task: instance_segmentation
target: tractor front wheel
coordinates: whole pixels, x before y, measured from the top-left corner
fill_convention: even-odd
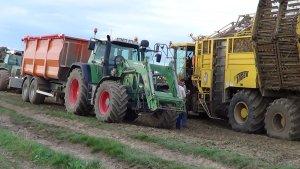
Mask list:
[[[168,109],[163,109],[165,110],[159,110],[152,115],[154,118],[156,122],[154,127],[161,128],[169,129],[174,128],[176,124],[176,120],[178,117],[178,113],[176,111]],[[168,104],[167,107],[170,107]]]
[[[120,122],[123,120],[126,114],[128,103],[128,96],[126,88],[120,84],[116,82],[112,81],[104,81],[97,90],[94,107],[96,116],[99,120],[109,122],[115,123]]]
[[[280,98],[282,99],[275,100],[267,109],[267,111],[265,117],[265,128],[267,132],[267,134],[271,137],[289,140],[300,140],[300,112],[299,114],[300,108],[299,101],[294,99]]]

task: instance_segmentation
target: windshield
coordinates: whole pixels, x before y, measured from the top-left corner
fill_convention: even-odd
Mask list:
[[[102,63],[104,61],[104,57],[106,48],[106,43],[102,41],[98,41],[94,51],[92,54],[92,57],[90,57],[88,62],[91,63],[93,62],[91,61],[97,61],[95,62]]]
[[[114,44],[112,44],[110,54],[110,62],[113,61],[116,56],[122,56],[125,60],[129,60],[138,61],[139,55],[138,50],[137,48],[125,47]]]
[[[13,55],[7,54],[4,60],[4,64],[5,63],[9,65],[14,65],[21,66],[22,62],[22,57],[15,55]]]
[[[186,72],[187,68],[191,68],[191,64],[190,66],[188,62],[191,61],[194,53],[194,48],[183,47],[179,47],[175,49],[172,50],[177,50],[176,70],[177,72],[178,78],[186,78]]]

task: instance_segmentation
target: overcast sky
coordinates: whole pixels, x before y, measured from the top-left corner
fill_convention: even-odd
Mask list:
[[[133,0],[36,0],[9,0],[7,1],[1,1],[0,12],[0,46],[6,46],[17,49],[23,49],[23,45],[21,38],[28,35],[41,35],[63,33],[69,36],[78,37],[88,39],[93,36],[93,28],[97,27],[99,31],[97,38],[104,38],[106,34],[112,34],[113,37],[120,37],[132,39],[134,36],[138,36],[140,40],[147,39],[153,44],[156,42],[188,42],[192,40],[188,36],[191,32],[195,35],[207,35],[212,33],[228,23],[236,20],[239,14],[255,13],[258,0],[216,0],[212,1],[200,0],[153,0],[149,1]]]

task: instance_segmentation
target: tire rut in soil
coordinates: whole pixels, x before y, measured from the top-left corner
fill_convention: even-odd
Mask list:
[[[4,128],[19,134],[26,138],[27,139],[43,145],[57,152],[63,153],[65,154],[69,154],[83,160],[90,160],[90,161],[94,160],[101,161],[101,163],[105,168],[116,169],[129,169],[134,168],[132,169],[144,168],[142,167],[134,166],[130,166],[126,164],[115,159],[113,159],[101,153],[91,153],[91,149],[85,146],[79,144],[75,144],[55,139],[45,132],[38,132],[38,133],[31,131],[30,127],[22,125],[14,125],[14,124],[10,122],[9,117],[4,116],[0,114],[0,128]]]
[[[150,135],[158,136],[163,138],[172,139],[191,144],[207,147],[212,147],[219,148],[251,157],[255,158],[259,158],[272,164],[285,165],[293,164],[300,167],[300,142],[298,141],[290,142],[290,141],[274,139],[270,138],[265,135],[247,134],[233,131],[226,122],[222,121],[207,119],[202,119],[188,118],[188,128],[179,130],[166,130],[128,124],[113,124],[111,131],[117,133],[121,131],[125,132],[136,133],[141,132]],[[0,92],[0,96],[4,97],[8,96],[14,100],[21,100],[19,95],[7,92]],[[48,103],[42,106],[47,111],[53,111],[52,104]],[[60,106],[55,106],[58,111],[63,111],[63,107],[60,110]],[[18,108],[19,106],[8,105],[13,109],[14,107]],[[7,103],[0,99],[0,104]],[[34,106],[29,108],[34,110]]]
[[[185,155],[178,152],[171,151],[164,148],[155,144],[150,143],[146,143],[132,139],[131,139],[126,136],[106,130],[101,129],[89,126],[79,121],[75,120],[75,121],[53,117],[46,115],[44,115],[38,112],[34,112],[34,110],[24,110],[24,108],[19,107],[0,101],[0,104],[5,107],[15,110],[17,112],[30,117],[43,123],[65,128],[69,129],[73,131],[83,133],[95,137],[106,137],[114,139],[128,145],[132,148],[138,149],[146,152],[150,152],[152,154],[165,160],[180,162],[182,164],[197,167],[201,166],[217,168],[229,168],[223,165],[201,157],[197,156],[189,155]]]

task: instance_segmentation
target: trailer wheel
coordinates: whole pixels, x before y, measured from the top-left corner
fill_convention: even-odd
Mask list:
[[[90,105],[88,102],[88,85],[83,78],[82,72],[80,69],[76,68],[70,74],[67,81],[65,95],[65,106],[67,111],[75,114],[82,115],[89,115],[90,111]]]
[[[291,140],[300,140],[300,104],[299,100],[282,98],[281,99],[275,100],[267,109],[267,111],[265,117],[265,128],[267,132],[267,134],[271,137],[282,139]]]
[[[1,69],[0,72],[0,91],[4,91],[7,90],[9,82],[9,72],[7,70]]]
[[[174,128],[176,125],[176,120],[178,116],[178,113],[176,111],[172,110],[165,109],[167,110],[159,110],[152,115],[153,117],[157,119],[154,127],[160,128],[164,128],[169,129]],[[169,105],[165,106],[168,107],[172,107]]]
[[[264,117],[265,113],[268,103],[260,94],[258,91],[252,90],[241,90],[233,96],[229,106],[229,110],[227,116],[230,124],[233,130],[234,130],[247,133],[258,133],[263,131],[264,125]]]
[[[115,122],[121,122],[124,118],[127,110],[128,102],[128,96],[126,88],[120,84],[116,82],[112,81],[105,81],[107,82],[103,82],[97,90],[94,108],[95,108],[95,113],[97,118],[102,121],[117,123]]]
[[[30,103],[35,104],[40,104],[44,103],[45,97],[46,96],[38,93],[37,94],[37,90],[41,87],[40,86],[38,79],[36,79],[34,78],[31,82],[29,88],[29,99]]]
[[[30,79],[28,78],[27,77],[23,83],[22,88],[22,100],[25,102],[29,102],[29,93]]]

